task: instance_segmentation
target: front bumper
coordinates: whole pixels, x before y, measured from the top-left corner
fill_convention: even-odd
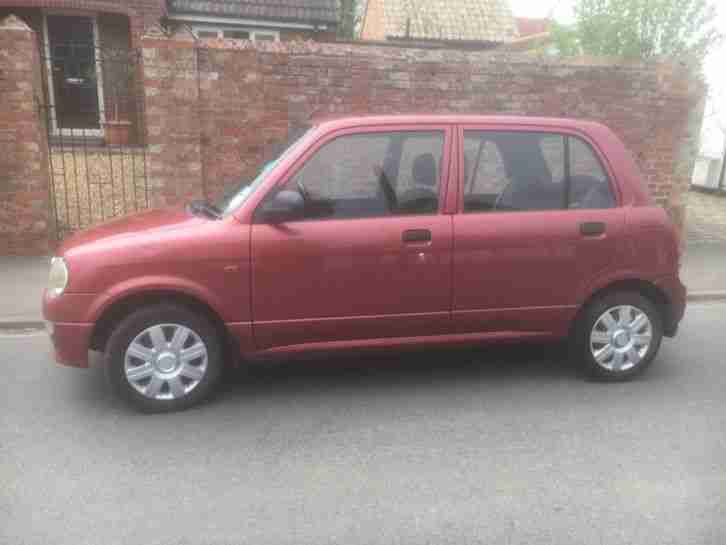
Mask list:
[[[60,365],[85,368],[89,366],[89,358],[88,354],[93,327],[93,323],[89,318],[89,310],[94,299],[93,294],[77,294],[67,293],[54,298],[45,293],[43,299],[43,316],[47,323],[47,329],[53,345],[56,360]]]
[[[54,323],[48,327],[49,333],[54,349],[55,360],[62,365],[74,367],[85,368],[89,367],[89,359],[88,355],[93,324],[61,323]]]

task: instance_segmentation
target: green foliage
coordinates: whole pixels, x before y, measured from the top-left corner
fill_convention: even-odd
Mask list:
[[[686,56],[702,61],[708,51],[723,38],[715,26],[715,7],[706,0],[577,0],[575,6],[575,24],[571,27],[555,26],[553,34],[562,55],[582,53],[594,55],[610,55],[645,59],[661,55],[677,57]]]
[[[352,40],[356,38],[356,27],[360,17],[360,0],[339,0],[339,8],[340,18],[338,26],[338,37],[347,40]]]

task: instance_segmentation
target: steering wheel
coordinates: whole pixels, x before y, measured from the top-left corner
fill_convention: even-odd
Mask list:
[[[388,180],[382,168],[378,165],[374,165],[373,168],[374,175],[378,177],[378,182],[383,192],[386,199],[389,211],[394,213],[398,208],[398,203],[395,191]]]

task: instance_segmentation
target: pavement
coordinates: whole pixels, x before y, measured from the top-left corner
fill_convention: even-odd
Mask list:
[[[724,319],[726,304],[691,304],[677,339],[666,339],[653,366],[640,378],[630,383],[603,384],[582,380],[557,346],[504,347],[346,360],[341,358],[256,366],[245,377],[232,376],[212,402],[182,413],[146,416],[133,412],[111,395],[100,368],[81,370],[53,365],[44,333],[0,335],[0,543],[11,545],[165,545],[434,544],[682,545],[724,545],[726,539],[726,383]]]
[[[689,245],[701,245],[705,244],[726,245],[726,193],[719,194],[692,189],[687,195],[686,234],[686,240]]]
[[[5,327],[19,328],[25,326],[42,326],[42,295],[48,279],[50,259],[46,257],[14,257],[0,256],[0,328]]]

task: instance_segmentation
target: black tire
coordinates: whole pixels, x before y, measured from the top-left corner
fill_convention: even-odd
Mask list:
[[[625,381],[631,379],[646,370],[653,361],[659,349],[663,335],[662,316],[652,301],[636,292],[623,291],[608,293],[590,302],[580,315],[578,322],[573,329],[571,344],[574,356],[586,375],[594,379],[604,381]],[[596,322],[607,310],[620,306],[632,306],[644,313],[650,321],[651,327],[651,340],[646,352],[634,366],[628,369],[610,369],[598,362],[591,350],[590,337]],[[601,345],[595,345],[596,349]]]
[[[140,411],[150,413],[179,411],[195,406],[209,397],[216,388],[223,370],[222,347],[218,333],[210,321],[205,317],[193,312],[185,307],[171,304],[159,304],[139,309],[123,319],[112,333],[106,346],[105,361],[106,375],[113,390],[124,400]],[[124,369],[126,350],[135,338],[146,329],[158,324],[179,324],[192,330],[204,344],[207,351],[206,372],[193,389],[181,397],[174,399],[158,399],[147,397],[135,389],[128,380]]]

